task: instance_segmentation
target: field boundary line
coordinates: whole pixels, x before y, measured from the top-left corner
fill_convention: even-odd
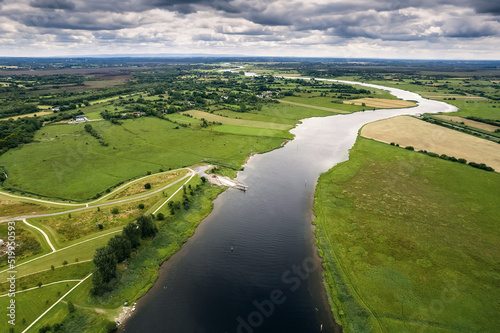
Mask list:
[[[382,325],[378,316],[365,301],[358,291],[347,272],[330,238],[327,235],[325,238],[329,245],[331,250],[332,255],[334,259],[333,265],[336,265],[341,272],[342,277],[347,280],[346,286],[352,289],[351,293],[354,298],[361,302],[373,317],[378,325],[380,332],[386,332]],[[324,208],[320,206],[319,208],[321,211],[321,218],[319,218],[321,222],[321,227],[326,231],[326,221],[325,217]],[[318,216],[316,216],[316,221],[318,220]]]
[[[181,168],[179,169],[171,170],[153,174],[144,176],[140,178],[131,181],[125,184],[124,184],[113,191],[96,200],[87,203],[87,207],[91,204],[98,202],[117,192],[134,183],[147,178],[150,177],[165,174],[174,172],[182,170],[187,170],[192,171],[191,169],[187,168]]]
[[[114,193],[133,183],[143,179],[149,177],[162,174],[178,171],[185,169],[190,170],[189,168],[178,168],[180,169],[171,170],[163,172],[145,176],[138,179],[133,180],[123,185],[111,192],[100,198],[96,200],[84,203],[67,203],[51,201],[40,199],[33,198],[25,196],[19,196],[2,191],[0,191],[0,195],[6,195],[6,196],[24,200],[29,200],[44,203],[56,205],[71,206],[84,206],[95,203],[104,199]]]
[[[172,198],[183,188],[183,186],[187,184],[196,174],[196,173],[194,170],[188,169],[193,172],[193,173],[185,183],[176,191],[160,205],[153,213],[154,214],[155,214]]]
[[[66,265],[55,266],[54,269],[65,267],[78,264],[85,263],[93,261],[93,259],[86,259],[88,260],[84,260],[73,263],[69,263]],[[48,269],[46,269],[32,273],[26,274],[18,277],[16,278],[21,278],[32,275],[45,272],[47,271],[51,271],[52,269],[50,268]]]
[[[123,231],[121,229],[92,238],[88,239],[84,241],[73,244],[55,251],[55,252],[48,253],[41,256],[22,263],[21,263],[15,266],[18,267],[26,264],[53,254],[84,243],[87,242],[106,236],[115,233]],[[1,274],[11,269],[6,269],[2,271],[0,271],[0,275]]]
[[[91,273],[83,279],[72,288],[58,300],[44,312],[24,330],[21,332],[24,333],[26,332],[35,324],[44,316],[54,307],[61,301],[69,294],[92,275],[94,273]]]
[[[46,241],[52,250],[52,252],[56,252],[57,251],[51,242],[47,234],[41,229],[40,228],[33,225],[27,222],[27,219],[23,219],[23,222],[27,225],[37,230],[42,233],[43,236],[45,237]]]
[[[13,217],[0,220],[0,223],[5,222],[19,220],[21,219],[34,218],[48,217],[60,215],[76,212],[89,209],[98,207],[102,207],[134,201],[151,196],[155,194],[159,193],[168,188],[180,182],[191,175],[188,173],[181,178],[167,185],[152,192],[128,198],[121,199],[114,201],[102,203],[92,206],[86,206],[60,212],[34,215]],[[197,174],[192,169],[186,168],[182,168],[189,170],[193,175]]]
[[[65,280],[57,281],[45,284],[43,284],[39,287],[34,287],[23,290],[17,291],[13,293],[16,294],[33,290],[48,286],[61,283],[70,282],[79,282],[82,280],[80,279],[71,279],[69,280]],[[9,295],[9,293],[1,295],[0,296],[0,297],[4,297]]]

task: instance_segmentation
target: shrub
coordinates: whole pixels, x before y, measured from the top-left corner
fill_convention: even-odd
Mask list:
[[[439,155],[435,153],[431,152],[427,152],[427,155],[431,157],[439,157]]]
[[[456,161],[459,163],[466,164],[467,162],[467,160],[463,158],[460,158]]]
[[[73,303],[70,301],[68,301],[67,304],[68,309],[69,313],[73,313],[75,311],[75,307]]]
[[[144,186],[145,189],[151,189],[151,184],[150,183],[146,183]]]
[[[111,212],[114,216],[115,215],[119,213],[119,211],[117,207],[116,207],[112,209]]]
[[[164,220],[164,214],[162,213],[158,213],[156,217],[158,221],[159,220]]]
[[[406,146],[405,149],[409,150],[414,151],[414,147],[412,146]]]
[[[144,209],[145,207],[143,203],[140,203],[138,206],[139,209]]]

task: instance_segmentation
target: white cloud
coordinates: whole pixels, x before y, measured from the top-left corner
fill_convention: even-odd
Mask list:
[[[402,2],[398,1],[296,0],[122,0],[99,1],[95,0],[4,0],[0,5],[0,56],[19,55],[52,55],[129,53],[201,53],[249,55],[346,57],[431,58],[472,58],[499,59],[500,52],[496,46],[500,44],[500,26],[497,8],[482,1],[462,0],[410,1]]]

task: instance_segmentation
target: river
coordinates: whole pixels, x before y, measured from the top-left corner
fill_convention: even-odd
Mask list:
[[[321,332],[341,332],[332,317],[322,282],[322,270],[311,223],[314,217],[312,210],[315,185],[319,176],[337,164],[348,159],[348,152],[355,142],[359,129],[367,123],[399,115],[456,111],[454,107],[444,103],[424,99],[417,94],[397,89],[368,84],[361,85],[388,90],[397,97],[418,102],[415,108],[369,111],[319,118],[306,119],[291,131],[296,137],[283,147],[268,153],[251,157],[236,179],[250,188],[247,192],[229,188],[214,201],[214,210],[199,226],[194,236],[169,260],[161,266],[159,277],[150,291],[138,301],[136,312],[120,330],[128,332],[208,332],[236,332],[241,333],[264,332]]]

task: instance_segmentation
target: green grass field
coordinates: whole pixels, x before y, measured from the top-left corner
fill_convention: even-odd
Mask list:
[[[56,198],[63,198],[84,201],[121,182],[144,175],[149,171],[156,172],[160,169],[168,170],[195,164],[204,161],[219,161],[238,169],[249,154],[255,152],[265,152],[280,146],[283,140],[279,138],[244,136],[210,131],[203,131],[186,128],[174,129],[175,124],[155,118],[146,117],[124,121],[122,126],[113,125],[108,122],[96,122],[91,124],[110,145],[106,147],[101,146],[95,138],[84,132],[83,125],[57,125],[43,127],[36,135],[37,142],[9,151],[1,156],[0,160],[9,174],[8,180],[4,182],[4,187]],[[45,175],[42,177],[33,177],[34,174]]]
[[[246,113],[236,112],[228,110],[218,110],[213,113],[226,117],[238,119],[250,120],[254,121],[267,122],[284,124],[294,126],[296,123],[296,121],[292,119],[279,117],[273,117],[258,113],[259,111],[248,112]]]
[[[498,315],[500,292],[498,286],[499,276],[500,238],[498,194],[500,175],[476,169],[359,137],[348,160],[321,176],[318,184],[314,209],[316,216],[316,234],[326,271],[324,277],[335,316],[344,326],[344,332],[497,332],[500,322]]]
[[[293,139],[293,135],[287,131],[283,130],[278,130],[258,128],[242,126],[228,125],[219,125],[211,127],[211,130],[218,132],[225,133],[243,135],[247,135],[261,137],[272,137],[288,139]]]
[[[55,284],[16,294],[16,319],[15,332],[21,332],[34,320],[46,310],[65,293],[78,282],[68,282],[66,283]],[[7,305],[10,300],[10,297],[0,297],[0,306],[5,317]],[[8,333],[10,326],[4,322],[0,327],[0,333]]]

